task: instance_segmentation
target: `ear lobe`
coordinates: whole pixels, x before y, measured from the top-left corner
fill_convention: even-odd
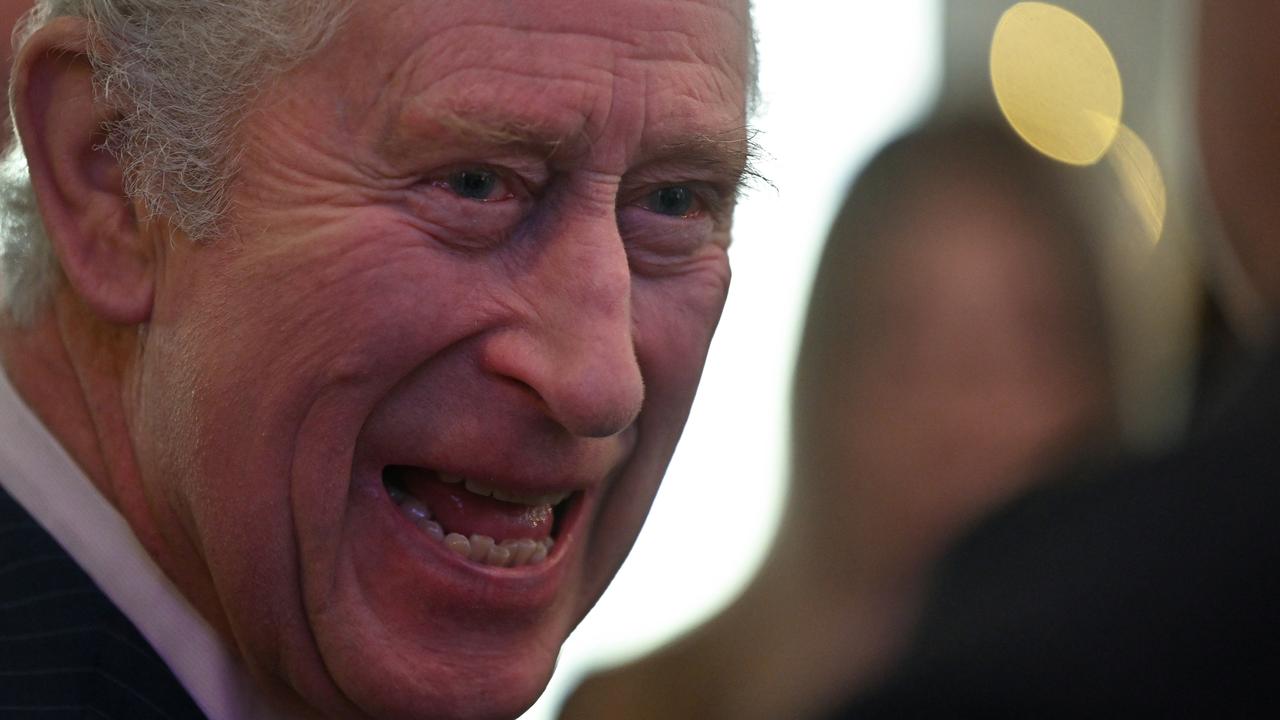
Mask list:
[[[131,202],[125,195],[121,164],[103,147],[105,123],[113,119],[113,111],[96,97],[93,87],[84,21],[78,18],[58,18],[33,34],[15,61],[13,98],[15,126],[23,146],[43,224],[71,288],[86,306],[108,323],[132,325],[146,321],[150,315],[154,289],[155,249],[141,231]]]

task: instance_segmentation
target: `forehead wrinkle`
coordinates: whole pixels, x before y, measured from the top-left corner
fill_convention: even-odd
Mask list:
[[[733,59],[733,51],[673,22],[619,23],[616,30],[588,38],[597,50],[578,50],[565,57],[545,50],[548,38],[580,34],[575,17],[539,18],[518,16],[511,19],[516,27],[470,19],[431,35],[399,61],[381,99],[387,106],[382,146],[392,156],[400,156],[401,144],[439,146],[454,140],[484,148],[518,149],[545,159],[596,156],[601,132],[623,132],[631,167],[657,153],[669,160],[685,155],[691,162],[716,169],[719,175],[741,179],[754,176],[751,159],[756,156],[753,142],[742,140],[745,108],[740,100],[732,103],[742,114],[708,118],[703,109],[726,98],[745,98],[745,68]],[[719,35],[728,26],[746,26],[738,4],[668,1],[660,5]],[[650,108],[641,127],[609,130],[621,72],[649,87],[638,99]],[[512,51],[524,46],[540,52],[488,55],[483,63],[468,60],[480,47],[473,39],[476,30],[485,30],[488,39],[511,38]],[[696,72],[674,71],[683,87],[664,87],[666,75],[652,65],[685,66]],[[566,76],[538,72],[546,63],[572,71]],[[623,69],[637,63],[644,67],[638,76]],[[547,92],[554,92],[561,102],[546,102]],[[679,107],[661,108],[680,95]]]
[[[479,146],[527,149],[547,157],[587,144],[586,140],[593,129],[593,119],[598,113],[597,108],[612,82],[612,75],[607,68],[578,66],[576,75],[541,74],[532,68],[458,67],[412,89],[400,89],[398,98],[389,99],[383,141],[385,147],[405,142],[436,142],[442,133]],[[405,74],[415,75],[429,68],[417,67]]]
[[[686,17],[691,21],[686,23],[674,23],[664,27],[649,27],[637,31],[637,38],[631,43],[637,53],[634,59],[684,63],[712,68],[741,84],[744,90],[755,83],[753,74],[754,32],[747,3],[688,0],[669,0],[664,4],[672,8],[672,14]],[[738,42],[730,41],[724,32],[728,27],[739,31],[733,34]],[[713,43],[708,38],[717,38]]]
[[[491,21],[483,10],[478,8],[475,16],[467,17],[446,30],[471,28],[484,30],[488,34],[505,34],[517,39],[532,39],[542,35],[558,41],[568,37],[591,38],[597,41],[622,45],[630,50],[665,52],[677,47],[686,50],[694,45],[707,43],[707,39],[716,35],[717,29],[731,24],[747,32],[744,38],[750,38],[751,21],[748,3],[744,0],[662,0],[620,8],[622,12],[613,16],[615,22],[602,26],[597,15],[574,7],[574,3],[542,4],[530,3],[528,8],[510,6],[510,0],[503,0],[509,4],[501,22]],[[655,36],[661,37],[673,34],[683,40],[679,43],[653,42]],[[593,3],[582,2],[589,7]]]
[[[596,71],[612,72],[620,62],[672,62],[714,69],[742,84],[744,79],[746,52],[734,53],[750,45],[749,20],[745,1],[666,0],[654,6],[628,7],[615,22],[602,28],[593,12],[553,4],[535,11],[519,2],[503,11],[503,23],[493,22],[482,10],[488,3],[481,0],[472,5],[473,12],[449,5],[450,20],[439,18],[442,25],[409,42],[413,50],[398,63],[410,96],[422,94],[443,78],[437,76],[424,83],[412,76],[448,65],[458,69],[482,67],[492,71],[505,70],[537,81],[541,72],[549,81],[574,80],[590,83],[598,81]],[[404,23],[408,27],[427,28],[432,12],[419,21]],[[724,36],[735,30],[737,43]]]

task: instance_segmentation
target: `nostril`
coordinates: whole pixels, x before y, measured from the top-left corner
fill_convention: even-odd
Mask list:
[[[561,376],[547,378],[542,384],[546,391],[520,379],[503,375],[501,379],[531,399],[539,411],[572,434],[583,437],[609,437],[627,429],[636,418],[643,400],[643,383],[638,383],[632,388],[608,381],[593,382],[581,373],[575,373],[572,368],[563,368]]]
[[[541,400],[540,395],[532,385],[518,378],[508,376],[504,376],[504,379],[522,392],[530,395]]]
[[[535,408],[547,418],[574,435],[581,437],[606,437],[615,435],[629,427],[639,412],[644,393],[641,371],[630,334],[622,335],[603,331],[591,319],[593,310],[581,309],[583,327],[571,327],[545,322],[529,328],[506,331],[487,338],[482,350],[484,368],[491,378],[509,383],[511,388],[536,399]]]
[[[502,380],[509,384],[517,393],[528,397],[533,406],[542,414],[548,416],[552,414],[546,401],[540,392],[532,385],[518,378],[507,376],[502,376]]]
[[[632,383],[620,378],[601,378],[587,373],[562,381],[555,396],[546,398],[554,419],[573,434],[581,437],[600,438],[616,435],[629,427],[638,415],[643,397],[643,386],[638,382]]]

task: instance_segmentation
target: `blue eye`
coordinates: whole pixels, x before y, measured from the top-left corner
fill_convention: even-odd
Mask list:
[[[646,208],[658,214],[674,217],[690,217],[698,212],[697,196],[690,188],[683,186],[668,186],[650,193],[643,203]]]
[[[500,182],[497,174],[486,170],[470,169],[456,172],[449,175],[445,180],[446,186],[461,198],[485,202],[502,198],[494,197],[494,192],[498,187]]]

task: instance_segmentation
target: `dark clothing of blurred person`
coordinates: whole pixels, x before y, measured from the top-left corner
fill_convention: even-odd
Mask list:
[[[1038,487],[986,521],[956,547],[943,562],[908,657],[881,688],[850,703],[836,718],[962,717],[967,718],[1178,716],[1209,717],[1265,717],[1280,707],[1280,411],[1280,349],[1272,339],[1247,376],[1227,383],[1229,398],[1207,406],[1183,445],[1162,456]],[[1280,72],[1280,3],[1209,0],[1202,5],[1199,108],[1202,151],[1208,183],[1239,265],[1268,317],[1257,325],[1272,326],[1280,300]]]
[[[1273,354],[1222,418],[1173,454],[1094,476],[1041,486],[988,521],[956,547],[942,566],[909,661],[881,688],[839,716],[853,718],[972,717],[992,718],[1121,716],[1139,714],[1215,717],[1263,717],[1280,705],[1280,526],[1280,442],[1280,355]]]

